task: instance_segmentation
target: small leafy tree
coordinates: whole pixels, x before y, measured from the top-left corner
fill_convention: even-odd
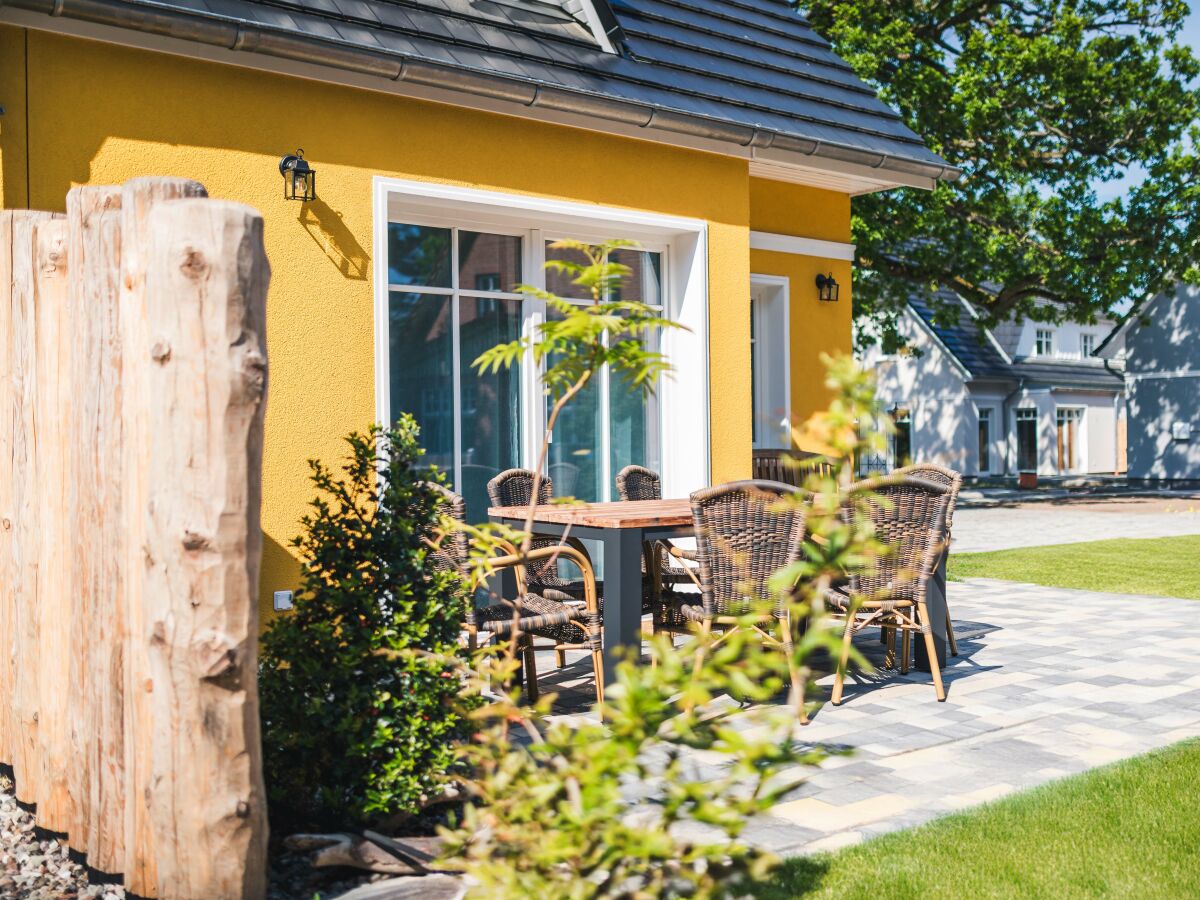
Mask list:
[[[492,694],[492,684],[511,684],[518,665],[511,641],[476,658],[473,679],[486,704],[468,713],[479,730],[462,752],[472,774],[464,783],[471,798],[459,828],[446,832],[449,864],[470,873],[474,896],[562,898],[691,896],[734,897],[750,882],[764,878],[777,862],[771,854],[737,840],[748,819],[767,808],[797,784],[787,770],[820,760],[822,752],[795,741],[801,695],[790,710],[764,704],[787,685],[793,665],[808,679],[807,660],[818,647],[837,653],[839,638],[822,617],[822,600],[831,583],[851,566],[866,566],[880,551],[862,515],[844,515],[866,500],[850,488],[852,459],[878,445],[886,428],[868,379],[849,359],[827,360],[834,401],[828,413],[814,419],[809,430],[831,453],[833,472],[812,470],[806,478],[806,493],[781,502],[804,504],[809,535],[801,561],[776,577],[772,590],[787,597],[793,619],[810,622],[790,661],[779,649],[765,647],[751,627],[774,608],[773,597],[750,604],[741,627],[730,635],[696,634],[679,647],[665,634],[649,641],[650,664],[629,659],[618,666],[615,683],[587,721],[551,722],[552,694],[529,707],[517,689]],[[596,305],[579,309],[548,294],[542,298],[565,317],[562,326],[548,323],[530,337],[494,349],[479,359],[479,366],[513,365],[528,350],[537,359],[552,360],[546,384],[554,403],[542,449],[543,461],[555,417],[605,363],[640,377],[645,388],[668,367],[663,358],[649,355],[640,342],[620,348],[615,364],[606,341],[623,340],[625,318],[633,316],[643,330],[669,326],[639,303],[604,311],[605,284],[621,274],[606,258],[609,245],[582,248],[589,263],[569,269],[577,284],[592,284]],[[504,554],[502,539],[527,547],[534,514],[532,507],[524,535],[493,528],[470,529],[478,578],[487,574],[487,558]],[[689,754],[700,749],[726,760],[719,774],[696,769]],[[748,711],[721,700],[723,696],[758,705]]]
[[[265,773],[273,818],[285,829],[334,827],[373,822],[392,814],[417,811],[427,797],[443,788],[465,728],[455,658],[465,605],[464,583],[458,575],[436,571],[427,564],[428,537],[439,524],[438,498],[428,484],[441,478],[434,468],[423,463],[415,420],[403,415],[392,430],[374,429],[346,438],[350,452],[337,473],[317,460],[310,460],[311,480],[318,492],[302,522],[303,534],[293,541],[304,569],[293,612],[274,618],[263,637],[260,679]]]

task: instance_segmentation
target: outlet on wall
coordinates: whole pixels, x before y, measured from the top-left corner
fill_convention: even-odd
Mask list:
[[[293,591],[287,590],[283,591],[275,591],[273,595],[273,607],[275,611],[285,611],[293,609]]]

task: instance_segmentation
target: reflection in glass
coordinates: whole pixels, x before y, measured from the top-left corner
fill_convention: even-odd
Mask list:
[[[555,495],[571,497],[588,502],[607,500],[601,454],[601,431],[603,424],[600,381],[594,380],[570,401],[558,418],[549,452],[547,474],[552,478]]]
[[[448,288],[452,286],[451,273],[451,229],[394,223],[388,223],[388,249],[389,283]]]
[[[450,297],[446,296],[424,295],[402,291],[392,291],[389,296],[390,410],[393,422],[401,412],[412,413],[420,427],[420,443],[425,448],[427,460],[452,476],[454,463],[453,388]]]
[[[611,254],[611,261],[625,265],[630,269],[630,273],[623,278],[611,299],[643,303],[652,306],[661,306],[661,257],[660,253],[631,249],[620,249]]]
[[[486,522],[488,503],[486,483],[502,470],[520,466],[521,416],[519,367],[481,375],[472,364],[479,355],[497,344],[518,339],[521,329],[521,302],[516,300],[460,298],[460,319],[462,480],[457,489],[466,499],[468,522]]]
[[[512,292],[522,279],[521,262],[521,248],[522,242],[521,237],[473,232],[464,230],[459,232],[459,289],[468,290]]]
[[[590,290],[574,284],[571,273],[561,272],[550,266],[545,269],[546,290],[557,296],[569,299],[592,300]],[[546,261],[559,260],[586,266],[589,260],[582,252],[571,248],[557,248],[553,246],[553,241],[546,243]]]
[[[649,400],[644,390],[629,386],[623,378],[614,375],[610,380],[610,470],[614,476],[627,465],[640,465],[660,472],[659,460],[650,457],[647,442],[647,407]]]

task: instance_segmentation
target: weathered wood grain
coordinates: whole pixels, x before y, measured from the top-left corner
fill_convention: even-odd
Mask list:
[[[74,527],[66,501],[68,475],[67,435],[74,387],[69,376],[71,353],[66,219],[57,218],[39,223],[35,231],[35,286],[37,393],[35,410],[37,435],[36,486],[39,504],[37,620],[40,651],[38,669],[39,686],[38,734],[41,775],[38,786],[37,817],[39,826],[54,832],[67,832],[70,822],[70,801],[68,782],[70,759],[67,702],[70,680],[70,627],[73,598],[68,560],[73,545]]]
[[[202,185],[186,178],[138,178],[124,184],[121,207],[122,274],[119,301],[121,338],[125,357],[122,414],[124,464],[122,484],[124,592],[122,600],[129,638],[125,656],[125,767],[126,783],[124,887],[138,897],[157,897],[157,873],[149,799],[155,787],[150,775],[155,733],[151,702],[152,683],[148,655],[150,635],[143,605],[147,562],[145,535],[145,514],[149,493],[148,473],[150,441],[157,432],[149,417],[148,368],[153,365],[148,327],[148,304],[169,302],[170,298],[150,295],[145,291],[146,259],[150,210],[161,201],[207,195]]]
[[[258,569],[261,552],[260,522],[262,425],[266,385],[265,300],[269,272],[262,244],[262,218],[247,206],[208,200],[180,200],[158,204],[150,211],[146,282],[151,364],[147,381],[156,431],[150,446],[146,538],[149,561],[143,600],[151,635],[148,648],[155,727],[151,804],[160,898],[166,900],[235,897],[257,900],[265,894],[266,826],[256,683]]]
[[[39,681],[41,648],[38,635],[39,546],[42,511],[37,482],[38,431],[37,426],[38,385],[37,360],[36,261],[35,231],[39,223],[51,220],[50,214],[24,211],[15,214],[12,221],[12,255],[10,325],[10,375],[15,403],[12,430],[11,465],[13,517],[12,541],[14,610],[12,626],[16,647],[13,701],[17,731],[13,764],[17,798],[25,803],[36,804],[40,791],[41,761],[39,750]]]
[[[535,522],[603,528],[638,528],[687,526],[694,523],[689,499],[669,499],[599,503],[586,503],[567,506],[539,506],[535,513]],[[494,518],[524,519],[527,511],[525,507],[495,507],[488,510],[488,515]]]
[[[15,404],[11,368],[11,346],[12,225],[14,212],[0,209],[0,697],[5,699],[0,704],[0,765],[11,767],[15,756],[14,740],[15,728],[11,720],[14,710],[11,700],[14,690],[16,641],[13,629],[15,577],[12,538],[13,513],[12,506],[12,435]]]
[[[69,229],[68,257],[71,261],[72,380],[77,387],[72,418],[69,503],[75,525],[71,578],[76,595],[71,624],[71,645],[77,649],[71,658],[70,741],[73,762],[70,781],[72,812],[69,838],[71,846],[87,855],[91,867],[115,874],[123,863],[121,844],[124,835],[122,717],[118,689],[123,686],[123,616],[117,604],[121,583],[117,538],[120,498],[115,489],[122,463],[120,455],[120,345],[116,327],[120,263],[120,186],[87,186],[72,189],[66,198]]]

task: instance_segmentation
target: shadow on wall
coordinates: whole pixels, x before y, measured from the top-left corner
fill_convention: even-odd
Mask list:
[[[298,220],[309,235],[325,254],[339,269],[343,276],[349,279],[362,281],[367,279],[370,267],[370,257],[343,221],[343,215],[319,198],[302,204]]]
[[[300,566],[291,549],[282,545],[264,532],[259,589],[259,611],[260,631],[276,614],[273,608],[273,593],[277,590],[297,590],[300,583]]]

